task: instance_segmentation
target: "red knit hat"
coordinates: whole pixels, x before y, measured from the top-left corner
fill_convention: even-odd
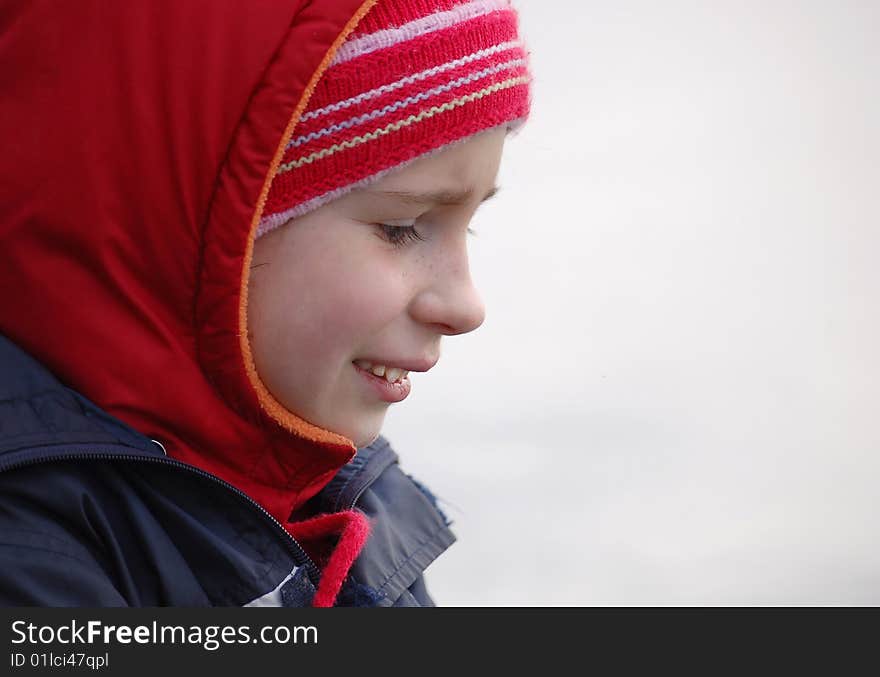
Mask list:
[[[379,0],[339,49],[319,82],[290,140],[272,182],[258,231],[258,236],[422,156],[485,130],[504,125],[513,131],[528,117],[530,102],[528,55],[517,33],[518,18],[509,0]]]

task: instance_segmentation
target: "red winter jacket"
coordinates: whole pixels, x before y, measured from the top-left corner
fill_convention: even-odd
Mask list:
[[[0,155],[0,331],[51,370],[60,380],[136,430],[162,443],[170,456],[205,469],[246,492],[292,532],[315,537],[342,529],[351,520],[339,517],[305,527],[288,525],[288,517],[319,491],[356,452],[350,440],[311,425],[277,405],[259,381],[246,345],[245,293],[254,235],[273,171],[315,84],[340,44],[376,0],[154,0],[54,2],[50,0],[8,0],[0,5],[0,117],[3,137]],[[365,535],[362,524],[353,530],[335,577],[341,578]]]

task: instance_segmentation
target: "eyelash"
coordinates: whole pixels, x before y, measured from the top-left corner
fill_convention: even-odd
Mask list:
[[[396,247],[402,247],[407,244],[426,239],[416,230],[415,226],[399,226],[384,224],[378,224],[383,234],[384,239]]]
[[[418,232],[414,226],[398,226],[386,224],[377,224],[382,231],[384,239],[396,247],[402,247],[407,244],[419,241],[424,241],[425,237]],[[468,228],[467,230],[468,234],[474,236],[478,234],[475,230]]]

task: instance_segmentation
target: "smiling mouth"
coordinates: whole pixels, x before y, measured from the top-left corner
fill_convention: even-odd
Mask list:
[[[360,368],[373,374],[378,377],[383,378],[389,383],[399,383],[408,377],[409,371],[394,367],[390,367],[380,364],[374,364],[366,360],[359,359],[354,361],[354,364]]]

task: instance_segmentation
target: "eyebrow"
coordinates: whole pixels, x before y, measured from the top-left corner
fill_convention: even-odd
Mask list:
[[[460,205],[469,201],[473,195],[473,189],[468,189],[459,191],[451,190],[445,190],[430,192],[384,191],[367,189],[366,192],[379,196],[391,198],[408,204],[427,205],[434,204],[444,206]],[[481,200],[481,204],[493,198],[500,190],[500,186],[493,186]]]

